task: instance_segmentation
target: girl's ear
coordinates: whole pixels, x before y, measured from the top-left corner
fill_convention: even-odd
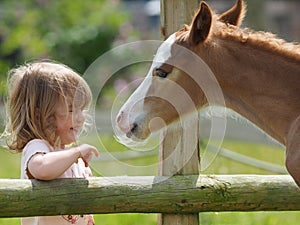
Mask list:
[[[235,26],[240,26],[240,24],[241,24],[246,12],[246,5],[243,0],[237,0],[236,4],[230,9],[219,16],[218,20]]]
[[[209,34],[211,28],[212,18],[212,13],[207,3],[205,2],[201,2],[200,7],[198,11],[194,17],[192,22],[191,24],[191,28],[189,36],[189,40],[192,45],[197,45],[201,42],[205,41]]]

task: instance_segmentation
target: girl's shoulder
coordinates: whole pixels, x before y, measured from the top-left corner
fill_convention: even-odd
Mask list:
[[[29,141],[25,146],[23,150],[23,152],[27,150],[34,149],[39,149],[39,151],[45,152],[49,152],[53,150],[53,148],[46,140],[40,139],[33,139]]]
[[[40,153],[44,154],[50,152],[52,148],[47,141],[40,139],[33,139],[27,143],[23,149],[22,153],[21,162],[21,179],[28,179],[29,177],[27,173],[27,166],[30,159],[36,154]]]

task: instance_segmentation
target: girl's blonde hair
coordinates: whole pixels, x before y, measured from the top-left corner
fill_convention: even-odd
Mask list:
[[[30,140],[38,138],[46,140],[54,147],[59,147],[59,139],[56,134],[55,117],[54,118],[55,107],[61,98],[68,104],[72,103],[76,107],[84,108],[90,105],[92,95],[89,87],[82,77],[66,66],[58,63],[47,61],[29,63],[11,70],[8,74],[8,89],[7,118],[6,127],[4,132],[7,137],[7,144],[10,150],[21,152],[24,147]]]

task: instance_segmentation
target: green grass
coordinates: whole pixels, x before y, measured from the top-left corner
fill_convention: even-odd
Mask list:
[[[271,163],[279,165],[284,166],[285,156],[285,151],[281,148],[269,145],[252,143],[244,142],[240,142],[231,140],[227,140],[222,143],[222,148],[228,149],[240,154]],[[210,166],[202,173],[209,174],[269,174],[271,175],[275,173],[268,171],[264,170],[240,163],[236,161],[219,156],[217,156]]]
[[[200,213],[200,224],[207,225],[294,225],[299,224],[300,214],[299,212],[243,212],[225,212],[221,213]]]
[[[297,224],[300,219],[300,212],[224,212],[220,213],[200,213],[200,224],[211,225],[252,225],[261,224],[266,225]],[[94,161],[91,165],[95,175],[98,174],[106,176],[123,175],[157,175],[157,165],[158,155],[146,157],[141,159],[129,160],[118,160],[111,162]],[[267,145],[248,143],[226,140],[222,147],[229,149],[242,154],[273,163],[284,165],[285,151],[277,147]],[[157,214],[104,214],[102,215],[95,215],[95,221],[97,225],[157,225]],[[201,172],[207,174],[273,174],[270,172],[266,171],[242,164],[230,159],[224,158],[218,155],[216,158],[206,170]],[[0,150],[0,157],[1,161],[0,168],[0,178],[19,178],[20,162],[20,154],[12,154],[5,150]],[[103,145],[96,144],[100,152],[111,151],[125,151],[127,148],[119,144],[110,136],[103,136],[101,139]],[[0,225],[15,225],[19,224],[19,218],[14,218],[6,219],[0,219]],[[93,143],[92,139],[88,142]]]

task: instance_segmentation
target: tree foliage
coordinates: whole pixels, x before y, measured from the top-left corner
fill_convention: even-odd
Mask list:
[[[7,71],[13,66],[37,59],[48,58],[64,63],[81,73],[99,56],[110,48],[113,42],[118,35],[120,26],[128,21],[129,15],[125,12],[121,10],[119,1],[115,0],[53,0],[2,0],[0,3],[0,94],[2,95],[5,87]]]

